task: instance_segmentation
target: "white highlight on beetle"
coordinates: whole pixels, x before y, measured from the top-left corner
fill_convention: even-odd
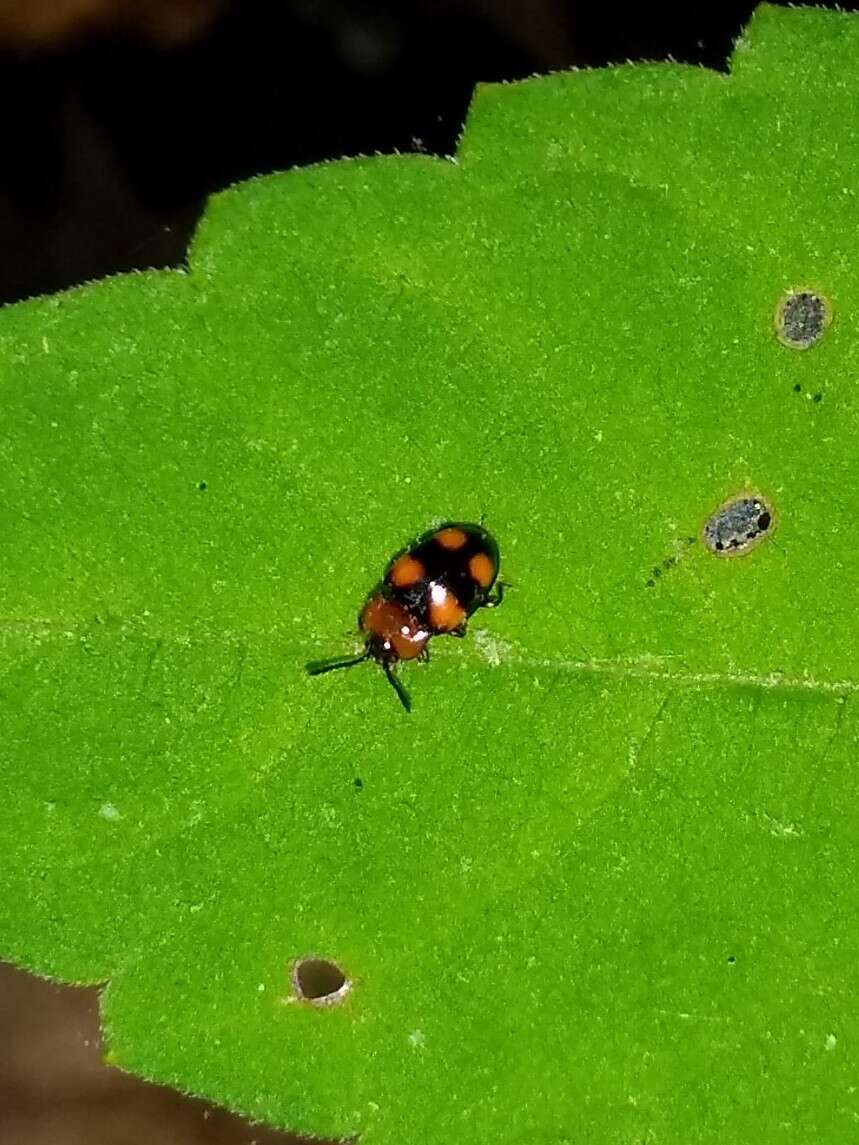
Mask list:
[[[448,591],[444,585],[434,581],[430,585],[430,595],[432,603],[436,605],[440,605],[445,603],[449,595]]]

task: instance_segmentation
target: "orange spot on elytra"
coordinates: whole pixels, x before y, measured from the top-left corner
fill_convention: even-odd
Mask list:
[[[432,628],[438,631],[451,631],[463,623],[466,618],[466,613],[454,595],[438,583],[431,585],[429,608],[429,617]]]
[[[495,570],[494,563],[486,553],[482,552],[478,552],[469,559],[468,568],[471,575],[480,587],[486,589],[491,585],[495,575]]]
[[[420,561],[406,553],[397,559],[392,566],[388,574],[388,578],[391,584],[398,588],[405,588],[415,585],[421,580],[425,573],[424,567]]]
[[[457,527],[447,527],[436,533],[434,538],[444,549],[453,551],[460,549],[466,544],[467,536],[463,530]]]

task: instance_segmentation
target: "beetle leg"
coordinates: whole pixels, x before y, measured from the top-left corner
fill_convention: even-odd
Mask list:
[[[398,697],[403,707],[407,712],[411,712],[411,701],[407,692],[402,684],[392,670],[390,660],[386,659],[382,661],[383,669],[388,681]]]
[[[487,596],[483,602],[483,606],[489,608],[494,608],[499,606],[503,602],[505,588],[512,587],[505,582],[500,581],[497,583],[495,596]]]

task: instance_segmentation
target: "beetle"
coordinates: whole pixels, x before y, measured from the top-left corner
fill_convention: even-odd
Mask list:
[[[498,580],[499,552],[496,541],[482,525],[465,523],[446,523],[425,533],[390,561],[382,580],[369,595],[359,615],[358,626],[366,641],[362,655],[343,660],[313,662],[307,665],[308,674],[315,675],[353,666],[371,659],[378,662],[407,712],[412,709],[407,691],[392,670],[399,661],[429,660],[428,642],[436,635],[465,637],[469,618],[481,607],[497,607],[502,602],[505,585]]]

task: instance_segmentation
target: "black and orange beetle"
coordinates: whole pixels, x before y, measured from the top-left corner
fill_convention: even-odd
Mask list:
[[[489,532],[477,524],[452,523],[441,526],[423,535],[391,561],[381,582],[369,596],[359,616],[359,628],[366,638],[365,651],[359,656],[344,660],[316,662],[307,665],[308,673],[316,675],[373,659],[380,664],[406,710],[411,708],[409,697],[391,667],[400,661],[429,658],[427,644],[436,635],[465,636],[468,618],[480,607],[496,607],[502,601],[504,585],[499,581],[494,597],[490,593],[497,580],[499,561],[498,546]]]

